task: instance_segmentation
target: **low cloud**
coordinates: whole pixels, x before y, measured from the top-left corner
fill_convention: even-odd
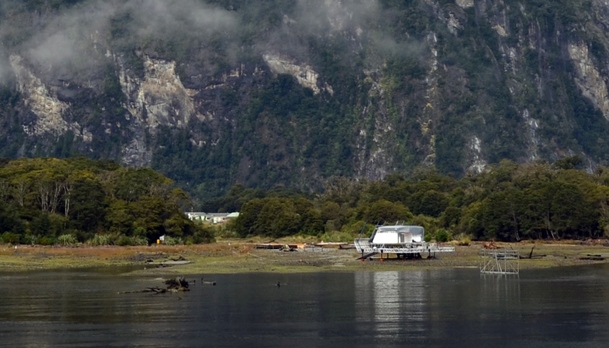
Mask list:
[[[131,14],[133,19],[131,23],[133,32],[140,38],[148,36],[162,37],[168,34],[175,36],[182,36],[204,35],[217,32],[230,32],[238,25],[234,14],[224,9],[201,3],[200,1],[188,0],[131,0],[118,8],[119,13],[125,11]]]
[[[319,44],[327,39],[336,40],[342,47],[340,52],[334,52],[332,58],[342,60],[348,63],[353,62],[353,54],[365,46],[364,42],[368,33],[368,28],[379,20],[381,11],[379,3],[375,0],[298,0],[293,7],[285,6],[290,9],[282,13],[282,23],[256,43],[258,51],[263,53],[268,52],[277,53],[302,62],[311,62],[311,54],[316,54],[320,52],[311,52],[311,43],[320,38]]]
[[[29,13],[24,15],[39,21],[33,35],[19,44],[18,49],[29,61],[50,71],[86,71],[99,65],[99,60],[111,45],[105,41],[111,35],[118,36],[117,40],[123,40],[122,47],[138,47],[146,40],[157,40],[165,44],[176,38],[187,37],[205,37],[215,33],[231,33],[237,26],[237,20],[232,12],[193,0],[139,0],[119,1],[90,0],[60,11],[52,18],[35,18],[36,14]],[[4,4],[2,10],[9,7],[18,10],[19,6],[15,1],[12,5]],[[6,31],[0,37],[4,37],[12,28],[4,25],[0,30]]]
[[[348,48],[339,53],[343,59],[351,61],[353,52],[366,49],[366,55],[374,56],[367,62],[375,64],[380,62],[385,54],[397,54],[416,55],[423,50],[420,44],[395,39],[381,30],[384,10],[378,0],[298,0],[294,3],[288,4],[277,0],[275,16],[279,12],[281,22],[271,22],[265,16],[271,3],[246,2],[235,11],[196,0],[84,0],[71,7],[49,12],[27,11],[22,1],[4,0],[0,3],[0,16],[4,20],[0,25],[0,40],[10,41],[6,51],[20,54],[33,64],[55,75],[75,75],[90,74],[101,66],[103,58],[107,51],[113,52],[138,47],[172,47],[176,39],[180,39],[182,44],[204,45],[210,42],[220,43],[230,61],[234,62],[239,53],[252,47],[255,52],[263,53],[273,51],[290,56],[302,61],[310,60],[310,37],[321,38],[336,37]],[[0,78],[10,67],[2,63],[0,51]],[[264,17],[267,22],[255,23],[259,16]],[[9,16],[13,12],[23,17]]]
[[[4,82],[6,79],[7,74],[9,70],[7,58],[6,54],[1,45],[0,46],[0,85],[4,84]]]
[[[28,55],[29,59],[39,64],[51,67],[62,64],[72,64],[77,56],[78,53],[73,41],[68,37],[68,33],[64,32],[56,32],[43,39],[40,43],[29,50]]]
[[[311,31],[320,30],[326,33],[336,31],[351,30],[365,26],[368,21],[377,19],[380,10],[378,2],[374,0],[346,0],[342,1],[324,0],[299,0],[296,21],[302,24]]]
[[[277,31],[270,34],[267,42],[258,43],[262,50],[271,50],[306,61],[309,56],[310,47],[308,38],[312,37],[325,39],[331,37],[343,47],[342,51],[334,53],[333,57],[338,58],[348,64],[354,62],[353,55],[364,52],[366,63],[373,67],[378,67],[388,58],[415,58],[423,56],[426,49],[425,43],[407,37],[395,38],[389,33],[383,20],[391,9],[385,8],[376,0],[298,0],[293,12],[284,14],[283,25],[279,27]]]

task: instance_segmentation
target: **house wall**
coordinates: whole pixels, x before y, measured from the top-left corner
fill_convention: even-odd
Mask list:
[[[378,228],[373,237],[372,243],[377,244],[383,244],[414,243],[419,243],[424,241],[424,228],[420,226],[383,226]],[[399,236],[402,235],[402,238]]]

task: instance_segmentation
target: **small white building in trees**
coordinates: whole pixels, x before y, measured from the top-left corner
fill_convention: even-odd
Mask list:
[[[186,212],[187,217],[192,221],[207,222],[214,224],[218,224],[226,222],[232,219],[236,219],[239,215],[239,212],[225,213],[216,213],[194,212]]]

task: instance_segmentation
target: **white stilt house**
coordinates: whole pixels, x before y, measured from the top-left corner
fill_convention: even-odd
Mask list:
[[[373,232],[371,238],[360,238],[355,240],[354,244],[356,248],[361,254],[361,260],[377,254],[381,254],[381,259],[385,256],[389,257],[390,254],[395,254],[397,258],[420,258],[422,253],[427,252],[429,256],[438,252],[454,252],[455,248],[451,246],[441,246],[436,243],[425,243],[424,230],[423,226],[405,225],[385,225],[381,226],[377,226]]]
[[[370,239],[372,244],[383,244],[392,245],[412,243],[420,243],[424,242],[424,228],[420,226],[414,226],[396,225],[394,226],[380,226],[375,229]]]

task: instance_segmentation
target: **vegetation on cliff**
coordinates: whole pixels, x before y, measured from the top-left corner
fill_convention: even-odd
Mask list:
[[[11,158],[47,156],[68,157],[79,154],[136,166],[149,166],[171,178],[198,203],[227,194],[234,184],[268,190],[277,184],[307,192],[320,192],[337,176],[373,182],[393,173],[414,176],[419,166],[432,166],[442,174],[460,177],[505,159],[520,163],[555,160],[577,154],[592,167],[609,164],[607,81],[609,42],[605,29],[609,20],[605,5],[601,0],[568,1],[533,0],[515,4],[504,1],[409,0],[345,1],[301,0],[278,1],[224,0],[5,0],[0,5],[0,156]]]

